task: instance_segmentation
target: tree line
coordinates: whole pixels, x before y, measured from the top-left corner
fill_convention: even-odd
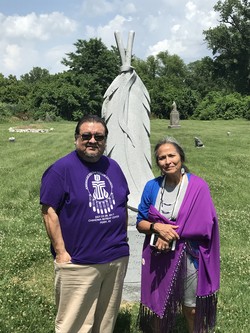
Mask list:
[[[249,0],[227,0],[218,2],[213,9],[219,13],[220,19],[217,27],[203,31],[208,49],[212,50],[213,57],[205,57],[200,60],[187,64],[177,55],[170,55],[167,50],[159,53],[155,56],[149,56],[145,61],[133,56],[132,65],[150,93],[152,117],[163,118],[169,118],[173,101],[177,104],[181,119],[199,119],[203,120],[245,118],[250,120],[250,9]],[[15,116],[24,120],[28,119],[55,120],[63,119],[77,121],[83,114],[92,113],[100,115],[104,93],[112,81],[119,73],[121,62],[117,48],[112,46],[109,50],[100,39],[95,38],[88,40],[79,40],[74,44],[75,52],[68,53],[61,61],[68,69],[61,73],[51,75],[48,70],[35,66],[30,72],[23,75],[18,80],[14,75],[10,75],[6,78],[0,73],[0,122]]]

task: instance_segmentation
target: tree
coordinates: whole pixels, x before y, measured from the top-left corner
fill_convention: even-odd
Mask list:
[[[193,117],[201,120],[205,120],[226,119],[224,120],[239,118],[243,118],[243,117],[247,118],[247,110],[249,106],[249,102],[250,100],[248,95],[244,97],[238,93],[224,95],[218,92],[211,92],[206,96],[196,109],[194,113]]]
[[[148,90],[150,90],[154,85],[154,80],[156,79],[157,75],[158,62],[155,56],[150,56],[148,57],[147,57],[146,61],[140,59],[136,57],[132,57],[132,65]]]
[[[0,101],[4,103],[16,105],[17,104],[23,103],[27,97],[28,91],[28,87],[26,83],[22,82],[16,78],[17,77],[13,75],[9,75],[7,79],[2,76],[0,78]]]
[[[133,62],[133,65],[146,86],[149,92],[151,99],[151,110],[153,115],[160,118],[169,118],[172,108],[173,100],[177,103],[181,118],[186,119],[191,116],[198,103],[198,95],[196,91],[192,91],[188,85],[191,80],[187,80],[189,72],[187,67],[182,59],[176,55],[171,55],[166,51],[158,53],[155,57],[153,56],[148,57],[146,61],[135,58]]]
[[[158,65],[157,68],[157,75],[161,77],[165,77],[168,82],[177,87],[178,86],[179,88],[184,86],[185,84],[185,80],[187,73],[187,68],[183,60],[177,55],[171,55],[170,56],[167,51],[158,53],[156,57]]]
[[[69,67],[69,71],[75,74],[76,76],[81,75],[90,75],[95,82],[101,87],[102,95],[104,93],[110,84],[117,75],[119,73],[120,61],[118,52],[116,51],[114,47],[110,50],[102,43],[101,39],[96,39],[84,40],[79,40],[75,43],[76,51],[67,54],[67,58],[63,58],[62,62],[65,66]]]
[[[29,109],[32,110],[35,119],[45,119],[48,114],[53,120],[59,118],[70,120],[78,120],[83,114],[90,113],[100,114],[100,106],[102,102],[102,96],[99,85],[94,81],[91,75],[83,74],[76,75],[70,71],[67,72],[51,75],[50,80],[42,80],[36,83],[29,95]]]
[[[50,74],[48,70],[47,69],[43,69],[39,67],[33,67],[33,68],[29,73],[22,75],[21,74],[20,80],[30,84],[33,84],[40,81],[44,79],[48,79],[50,76]]]
[[[242,94],[249,94],[250,90],[250,11],[249,0],[227,0],[223,1],[219,1],[214,7],[215,11],[220,12],[220,23],[217,27],[204,31],[205,39],[208,43],[208,47],[212,50],[214,57],[214,66],[218,77],[223,77],[238,92]]]
[[[195,91],[197,95],[199,95],[201,99],[205,97],[209,92],[214,91],[223,91],[221,90],[228,91],[230,94],[231,90],[227,81],[222,77],[217,78],[215,68],[213,60],[209,57],[205,57],[200,60],[187,64],[188,72],[186,79],[186,83],[189,88]]]

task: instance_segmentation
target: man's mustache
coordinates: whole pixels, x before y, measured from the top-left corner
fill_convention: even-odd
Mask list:
[[[96,148],[98,148],[98,144],[94,143],[93,144],[89,143],[85,146],[87,147]]]

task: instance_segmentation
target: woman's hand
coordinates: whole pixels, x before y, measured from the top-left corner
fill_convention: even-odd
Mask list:
[[[169,244],[170,243],[165,240],[160,237],[162,236],[159,236],[156,242],[155,247],[157,251],[169,251],[170,249]]]
[[[170,243],[174,240],[178,240],[180,238],[178,234],[175,230],[178,229],[179,226],[177,226],[169,224],[155,223],[154,226],[154,230],[159,234],[161,239],[168,243]]]

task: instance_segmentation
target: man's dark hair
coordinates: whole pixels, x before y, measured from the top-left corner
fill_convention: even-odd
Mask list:
[[[106,138],[108,134],[108,129],[104,120],[100,117],[96,115],[93,115],[89,114],[91,115],[84,115],[78,122],[75,131],[75,137],[80,134],[80,128],[83,123],[87,122],[91,122],[100,123],[104,126],[105,130],[105,134]]]

